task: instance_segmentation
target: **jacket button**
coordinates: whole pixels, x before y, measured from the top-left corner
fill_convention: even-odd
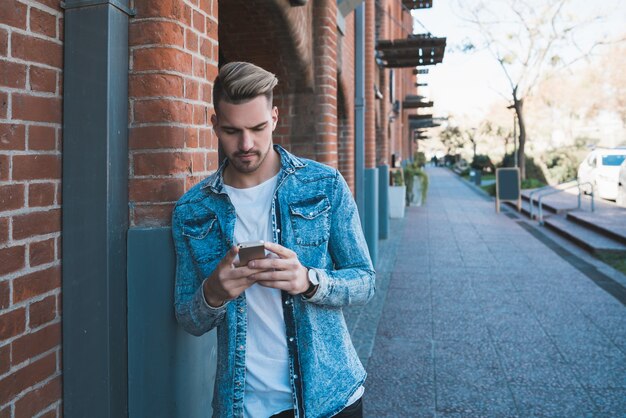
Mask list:
[[[293,336],[292,338],[291,336],[289,339],[290,342],[293,342],[294,340]]]
[[[243,344],[242,346],[241,344],[238,349],[241,350],[245,349],[244,348]]]
[[[289,299],[288,301],[287,299],[285,302],[285,305],[289,305],[290,303]]]

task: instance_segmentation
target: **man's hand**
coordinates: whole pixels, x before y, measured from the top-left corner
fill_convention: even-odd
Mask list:
[[[227,301],[237,298],[243,292],[252,285],[255,281],[253,274],[262,272],[262,269],[255,269],[244,266],[235,267],[234,262],[239,250],[237,246],[233,246],[227,253],[217,266],[211,275],[204,281],[203,290],[205,298],[209,305],[213,307],[218,307],[222,305]]]
[[[255,272],[251,277],[252,280],[263,286],[287,291],[289,294],[294,295],[300,294],[308,290],[309,284],[307,273],[307,268],[301,264],[295,252],[278,244],[269,242],[265,242],[265,248],[279,257],[253,260],[248,263],[248,267],[257,270],[265,270],[261,272]]]

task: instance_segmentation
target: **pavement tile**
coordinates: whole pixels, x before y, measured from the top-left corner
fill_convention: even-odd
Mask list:
[[[441,384],[438,380],[437,385],[437,403],[436,408],[437,416],[454,417],[514,417],[518,416],[517,409],[511,394],[506,386],[500,385],[485,386],[478,387],[466,384]]]
[[[596,409],[594,404],[587,393],[581,388],[571,387],[530,386],[512,385],[510,387],[521,416],[546,417],[584,417],[593,416]]]
[[[602,390],[592,389],[588,391],[596,407],[596,416],[611,417],[622,417],[626,416],[626,389],[608,390]]]
[[[561,387],[580,387],[571,366],[564,361],[558,350],[549,340],[545,339],[528,343],[518,343],[496,342],[496,350],[502,366],[509,382],[514,384],[527,385],[537,385]]]

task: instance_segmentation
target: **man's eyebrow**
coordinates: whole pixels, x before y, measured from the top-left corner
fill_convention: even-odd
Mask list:
[[[249,128],[247,129],[259,129],[265,126],[269,122],[265,121]],[[237,127],[226,125],[225,125],[221,128],[224,129],[241,130],[242,129]]]

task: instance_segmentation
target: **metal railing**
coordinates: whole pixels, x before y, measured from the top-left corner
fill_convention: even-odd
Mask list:
[[[542,200],[547,196],[553,195],[567,190],[577,186],[578,192],[577,198],[578,202],[577,209],[581,209],[582,203],[582,193],[581,186],[586,185],[590,186],[591,194],[590,192],[591,200],[591,212],[595,212],[594,193],[594,185],[589,182],[585,182],[581,183],[576,179],[574,184],[564,187],[558,189],[554,189],[546,192],[539,195],[538,202],[538,221],[540,225],[544,225],[543,216],[543,204]],[[531,202],[531,220],[532,218],[532,192],[531,194],[530,200]],[[571,181],[558,185],[560,186],[573,182]],[[535,192],[541,193],[540,189]],[[546,187],[541,188],[546,190]]]

